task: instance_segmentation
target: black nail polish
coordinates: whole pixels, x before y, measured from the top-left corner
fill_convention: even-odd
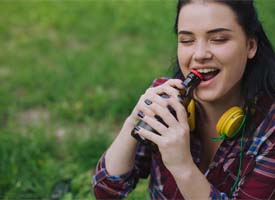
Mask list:
[[[153,104],[151,103],[153,102],[148,99],[147,99],[143,102],[145,102],[145,104],[149,105]]]
[[[167,94],[164,93],[160,95],[162,98],[167,99],[171,97]]]
[[[139,126],[135,126],[134,129],[135,131],[139,131],[140,129],[140,127]]]
[[[139,113],[137,114],[140,118],[144,118],[144,116],[145,116],[143,112],[139,111],[141,112],[137,112]]]

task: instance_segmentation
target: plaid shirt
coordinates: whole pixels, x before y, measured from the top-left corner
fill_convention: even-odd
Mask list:
[[[224,140],[218,150],[205,175],[211,185],[210,199],[275,199],[275,103],[270,100],[262,99],[260,102],[262,108],[268,112],[263,113],[257,110],[253,118],[247,122],[244,140],[242,163],[240,178],[232,194],[230,191],[232,186],[235,182],[239,170],[240,158],[241,133],[230,140]],[[104,154],[99,161],[93,179],[95,197],[99,199],[114,199],[126,197],[128,193],[132,191],[140,178],[147,178],[150,174],[150,185],[149,187],[151,199],[183,199],[174,179],[163,163],[159,152],[154,152],[149,148],[141,144],[137,148],[134,170],[120,176],[110,176],[106,170]],[[201,140],[195,133],[191,135],[191,151],[194,162],[198,165],[200,164],[201,146]],[[161,78],[154,82],[153,86],[160,85],[168,79]]]

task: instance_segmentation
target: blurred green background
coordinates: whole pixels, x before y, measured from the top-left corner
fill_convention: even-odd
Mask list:
[[[131,111],[139,97],[150,84],[154,78],[161,76],[168,76],[172,74],[170,66],[175,59],[176,45],[176,37],[173,32],[173,28],[176,6],[176,0],[99,0],[88,1],[72,0],[46,1],[15,0],[11,1],[0,1],[0,199],[94,199],[91,187],[91,178],[97,161],[119,130],[124,120]],[[273,44],[275,40],[275,0],[257,0],[256,4],[260,18]],[[143,181],[127,199],[148,199],[147,182]]]

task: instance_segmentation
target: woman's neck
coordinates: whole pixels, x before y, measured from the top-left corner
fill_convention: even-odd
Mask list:
[[[218,121],[225,112],[229,109],[234,106],[239,106],[241,107],[243,103],[243,100],[241,96],[238,97],[236,96],[229,99],[223,99],[219,101],[212,102],[208,102],[198,101],[197,112],[198,118],[197,125],[198,123],[198,128],[201,129],[199,132],[204,135],[207,136],[212,136],[216,135],[215,137],[217,137],[217,133],[215,129],[216,125]],[[209,130],[210,131],[205,131],[205,130]]]

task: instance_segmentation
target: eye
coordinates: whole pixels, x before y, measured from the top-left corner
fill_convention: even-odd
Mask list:
[[[230,39],[222,37],[214,37],[216,38],[212,38],[210,41],[213,43],[221,44],[226,42]]]
[[[178,42],[184,44],[192,44],[194,41],[194,39],[193,39],[187,38],[189,39],[179,39]]]

